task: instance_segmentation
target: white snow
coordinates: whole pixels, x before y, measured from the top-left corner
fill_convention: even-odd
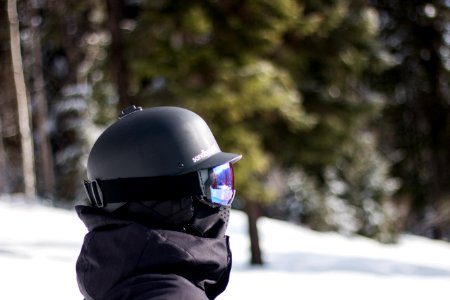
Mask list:
[[[262,218],[259,223],[260,238],[266,265],[262,267],[249,267],[249,245],[246,218],[240,211],[233,211],[228,232],[230,236],[234,264],[228,289],[217,299],[222,300],[257,299],[344,299],[348,300],[393,299],[449,299],[450,283],[450,243],[435,241],[416,236],[404,235],[398,245],[383,245],[371,240],[359,237],[347,238],[334,233],[318,233],[305,228],[279,221]],[[86,229],[73,210],[58,209],[21,201],[13,202],[0,198],[0,299],[24,299],[82,299],[77,287],[75,275],[75,264]]]

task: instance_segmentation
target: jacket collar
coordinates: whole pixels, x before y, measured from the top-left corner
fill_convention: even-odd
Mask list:
[[[131,276],[136,276],[148,273],[155,274],[175,274],[183,277],[205,291],[208,297],[212,299],[221,293],[227,287],[231,265],[231,253],[227,236],[223,238],[204,238],[176,231],[156,229],[130,221],[116,218],[98,209],[86,206],[76,206],[77,213],[88,229],[89,243],[84,245],[77,264],[77,274],[79,282],[84,289],[88,289],[91,284],[93,289],[99,289],[99,285],[112,288],[116,282]],[[99,278],[104,278],[99,284]]]

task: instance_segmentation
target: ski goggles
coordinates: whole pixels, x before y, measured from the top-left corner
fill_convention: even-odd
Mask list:
[[[203,185],[203,189],[207,199],[211,204],[216,205],[222,205],[224,206],[231,205],[235,195],[234,182],[234,176],[233,169],[231,163],[226,163],[221,165],[211,168],[207,170],[200,170],[199,173],[200,179]]]
[[[133,199],[130,201],[147,201],[150,194],[155,199],[175,199],[195,195],[202,196],[198,199],[206,204],[214,207],[219,206],[230,206],[235,196],[234,181],[234,176],[231,163],[226,163],[221,165],[211,168],[189,173],[177,176],[146,177],[130,178],[119,178],[107,180],[85,180],[84,185],[88,196],[94,206],[103,207],[110,203],[122,203],[125,198]]]

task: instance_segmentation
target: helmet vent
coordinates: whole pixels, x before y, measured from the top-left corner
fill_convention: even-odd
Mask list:
[[[122,111],[119,117],[118,118],[120,119],[128,115],[137,111],[141,111],[142,109],[142,107],[137,107],[134,105],[127,107],[124,109]]]

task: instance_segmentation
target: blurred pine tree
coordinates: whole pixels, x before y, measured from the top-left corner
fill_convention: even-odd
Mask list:
[[[364,1],[253,1],[197,1],[188,2],[166,1],[143,1],[137,16],[129,20],[129,31],[126,35],[126,55],[130,68],[130,89],[131,102],[145,106],[178,105],[193,109],[207,119],[224,150],[244,153],[244,158],[236,168],[238,195],[250,216],[257,216],[249,209],[257,209],[258,205],[279,198],[281,187],[268,182],[271,171],[280,168],[286,172],[292,168],[301,168],[318,180],[322,195],[327,191],[325,176],[328,167],[343,162],[348,148],[357,149],[359,138],[379,111],[381,104],[380,97],[370,89],[364,78],[382,69],[385,63],[381,47],[377,42],[377,13]],[[366,163],[355,159],[349,165]],[[250,218],[250,229],[254,227],[255,218]],[[382,192],[384,182],[380,180],[378,190]],[[254,244],[254,255],[258,256],[258,247]],[[255,263],[261,263],[261,257],[251,260]]]
[[[382,38],[393,59],[393,67],[379,77],[376,83],[389,95],[385,112],[386,119],[383,125],[385,151],[390,153],[390,158],[394,163],[393,174],[403,180],[397,199],[405,210],[403,227],[414,232],[438,238],[450,238],[450,137],[450,80],[450,41],[449,36],[450,6],[448,1],[393,1],[373,0],[382,17]]]

